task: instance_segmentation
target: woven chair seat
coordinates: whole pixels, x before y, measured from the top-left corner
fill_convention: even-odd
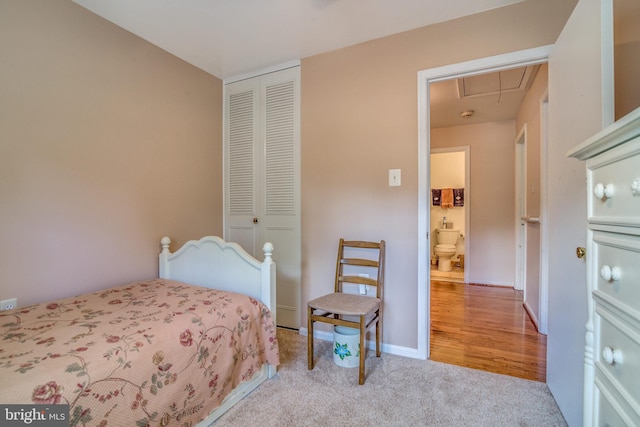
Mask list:
[[[378,298],[352,294],[340,293],[333,293],[315,299],[307,303],[310,307],[317,310],[328,311],[342,315],[366,315],[377,309],[380,302]]]

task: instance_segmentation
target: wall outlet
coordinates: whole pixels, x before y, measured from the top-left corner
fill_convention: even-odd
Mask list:
[[[0,311],[11,310],[17,308],[17,298],[10,298],[12,299],[8,299],[0,301]]]
[[[369,287],[368,285],[360,284],[359,285],[359,294],[364,295],[365,295],[368,293]],[[369,274],[366,274],[360,273],[359,276],[369,278]]]

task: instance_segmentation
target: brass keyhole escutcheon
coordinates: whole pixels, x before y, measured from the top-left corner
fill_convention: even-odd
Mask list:
[[[253,223],[256,224],[260,223],[259,222],[258,218],[256,217],[253,218]]]
[[[586,255],[586,249],[582,247],[577,247],[576,250],[576,256],[581,259],[582,258]]]

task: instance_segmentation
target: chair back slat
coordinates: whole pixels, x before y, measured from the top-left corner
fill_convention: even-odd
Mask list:
[[[358,276],[340,276],[339,279],[340,282],[345,283],[358,284],[362,284],[372,286],[378,286],[378,282],[375,278],[371,278]]]
[[[380,245],[381,244],[377,242],[359,241],[343,241],[343,245],[346,247],[363,248],[375,249],[379,249]]]
[[[335,287],[335,292],[343,292],[343,283],[356,284],[361,284],[369,286],[374,286],[376,289],[376,297],[382,300],[383,292],[384,270],[385,248],[385,241],[376,242],[364,241],[357,241],[340,239],[336,266]],[[345,267],[349,268],[351,267],[356,268],[361,267],[367,270],[376,269],[369,277],[363,277],[350,270],[345,271]],[[345,256],[345,249],[352,249],[356,250],[364,256],[366,252],[371,252],[370,258],[363,258],[351,256]]]
[[[377,260],[373,260],[357,258],[342,258],[340,261],[341,264],[345,265],[362,266],[378,268],[379,263]]]

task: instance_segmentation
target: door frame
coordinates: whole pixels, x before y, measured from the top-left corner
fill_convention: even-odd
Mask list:
[[[547,210],[548,208],[547,196],[548,192],[548,180],[547,176],[548,164],[548,89],[546,89],[540,99],[540,267],[539,314],[539,333],[546,335],[548,326],[548,295],[549,273],[549,227]]]
[[[525,123],[515,139],[515,174],[516,180],[515,184],[516,194],[515,219],[516,229],[516,240],[515,244],[516,256],[515,273],[514,290],[521,290],[525,292],[525,296],[524,300],[526,301],[526,296],[527,252],[527,230],[526,223],[523,219],[527,214],[526,194],[527,182],[527,124]]]
[[[539,47],[503,54],[419,71],[417,75],[418,83],[418,202],[418,274],[417,293],[418,299],[417,356],[422,359],[429,358],[430,332],[430,298],[429,241],[430,219],[427,193],[430,187],[430,163],[429,159],[430,149],[430,83],[483,73],[499,71],[505,69],[548,62],[549,56],[553,45]]]

